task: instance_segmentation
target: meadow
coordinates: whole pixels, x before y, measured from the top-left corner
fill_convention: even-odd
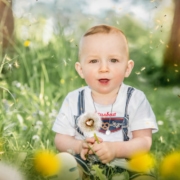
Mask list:
[[[33,153],[40,149],[46,149],[51,150],[57,153],[54,144],[54,133],[51,129],[62,102],[68,92],[77,88],[85,85],[85,83],[77,74],[74,69],[74,64],[78,59],[77,51],[78,47],[77,42],[72,37],[64,36],[63,33],[58,33],[46,46],[41,42],[34,39],[24,41],[17,39],[12,51],[5,53],[1,61],[0,68],[0,152],[0,160],[7,161],[18,166],[29,180],[36,180],[45,179],[34,170],[32,161],[33,157]],[[140,59],[136,64],[131,76],[124,82],[144,91],[155,113],[159,127],[159,131],[153,135],[153,143],[151,151],[159,162],[169,153],[173,151],[180,150],[179,140],[180,134],[180,116],[179,111],[180,97],[180,87],[175,85],[166,87],[156,86],[151,83],[151,75],[147,76],[145,72],[148,67],[148,63],[141,63]],[[155,172],[158,177],[158,165]]]

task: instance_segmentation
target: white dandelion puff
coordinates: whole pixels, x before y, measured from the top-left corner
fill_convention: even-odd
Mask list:
[[[5,180],[24,180],[24,178],[20,172],[14,167],[5,163],[1,162],[0,163],[0,179]]]
[[[101,128],[102,124],[101,118],[97,113],[93,113],[87,112],[89,113],[85,113],[80,116],[78,121],[78,125],[80,129],[84,134],[84,135],[89,137],[90,136],[91,136],[97,131]]]

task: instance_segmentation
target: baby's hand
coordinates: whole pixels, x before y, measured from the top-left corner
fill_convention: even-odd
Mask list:
[[[85,142],[86,141],[88,143],[95,144],[93,143],[97,142],[95,137],[90,137],[92,138],[86,138]],[[102,143],[103,141],[103,139],[99,137],[97,137],[99,143]]]
[[[96,141],[97,140],[93,137],[89,138],[86,139],[86,140],[82,142],[82,145],[80,149],[80,155],[82,159],[86,160],[86,157],[84,157],[88,154],[93,154],[93,153],[90,148],[92,148],[93,145]],[[101,143],[103,140],[102,139],[98,137],[99,142]]]
[[[106,163],[108,163],[114,159],[116,155],[115,153],[116,153],[115,149],[114,144],[113,142],[103,142],[99,144],[95,143],[94,144],[92,148],[93,148],[93,150],[101,161],[101,162],[105,164]]]

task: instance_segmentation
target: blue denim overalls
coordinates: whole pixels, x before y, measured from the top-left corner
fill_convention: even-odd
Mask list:
[[[90,167],[95,164],[98,164],[100,169],[101,168],[103,169],[103,173],[108,177],[108,180],[111,179],[114,173],[121,173],[125,171],[126,171],[129,173],[129,179],[133,179],[142,175],[148,176],[155,180],[156,178],[150,173],[147,174],[143,173],[132,172],[128,171],[127,170],[117,166],[112,168],[112,167],[107,166],[107,165],[100,162],[95,155],[91,155],[90,159],[86,160],[83,160],[78,153],[75,155],[74,156],[80,166],[81,164],[81,166],[86,174],[89,175],[90,179],[94,180],[94,177],[91,171]],[[128,133],[128,128],[129,118],[128,111],[128,107],[130,100],[131,97],[134,90],[134,88],[130,87],[129,87],[127,91],[127,95],[125,109],[124,117],[120,119],[122,132],[124,141],[128,141],[129,140]],[[79,92],[78,101],[77,108],[78,106],[78,116],[73,117],[75,118],[76,131],[77,130],[83,137],[83,134],[77,125],[78,117],[85,112],[85,107],[84,90],[83,90]],[[111,130],[112,133],[113,131],[113,129],[109,129]],[[100,132],[102,130],[101,128]],[[106,120],[105,121],[106,123]]]

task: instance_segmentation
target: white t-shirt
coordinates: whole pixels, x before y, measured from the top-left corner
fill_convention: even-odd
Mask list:
[[[102,127],[100,131],[96,132],[97,136],[102,138],[105,141],[123,141],[122,127],[117,125],[123,121],[125,113],[126,102],[127,96],[127,91],[129,86],[122,84],[119,91],[115,102],[112,109],[112,105],[101,105],[96,103],[94,108],[93,100],[91,94],[91,89],[87,86],[80,88],[69,93],[66,97],[64,101],[57,117],[54,123],[52,130],[58,133],[73,136],[77,139],[82,139],[84,138],[76,129],[75,119],[78,115],[78,100],[79,92],[84,89],[84,100],[85,112],[95,112],[97,110],[98,114],[100,115],[103,122],[103,126],[108,124],[109,122],[112,129],[112,132],[108,135],[106,135],[104,130]],[[157,125],[155,116],[147,99],[143,92],[134,88],[134,90],[130,99],[127,112],[129,116],[128,129],[128,136],[131,140],[132,136],[132,131],[143,129],[152,129],[152,133],[158,131],[158,127]],[[96,106],[96,110],[95,109]]]

